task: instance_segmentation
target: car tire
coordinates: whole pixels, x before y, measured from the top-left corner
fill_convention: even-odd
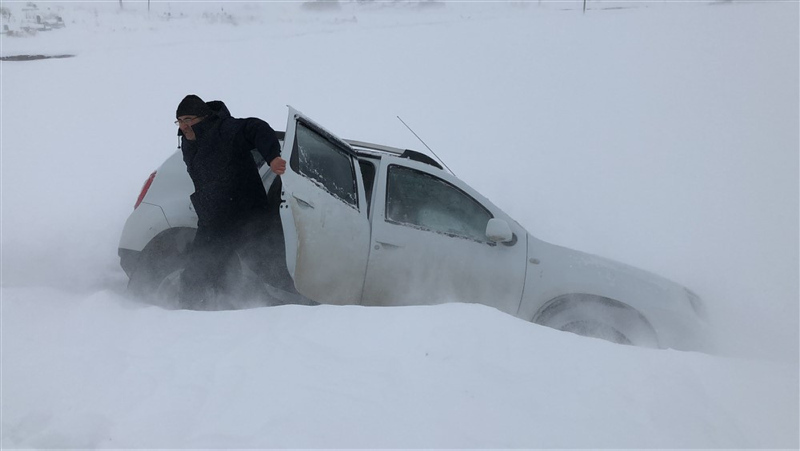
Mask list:
[[[185,268],[180,267],[163,278],[155,290],[152,297],[157,303],[159,305],[167,308],[178,309],[182,308],[180,301],[180,278]]]
[[[611,326],[597,321],[582,319],[577,319],[566,323],[558,328],[558,330],[574,333],[583,336],[603,339],[613,343],[629,345],[633,344],[623,333]]]
[[[621,302],[606,297],[582,294],[573,294],[559,297],[547,303],[533,319],[535,323],[584,336],[602,339],[615,343],[645,347],[660,348],[656,333],[646,318],[633,308]]]
[[[128,293],[136,297],[146,300],[151,300],[158,290],[164,279],[185,267],[187,251],[197,229],[187,228],[174,228],[166,231],[155,238],[144,248],[132,273],[127,287]]]

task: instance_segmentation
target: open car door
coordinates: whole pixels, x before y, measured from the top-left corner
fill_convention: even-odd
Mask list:
[[[282,176],[282,200],[280,211],[285,240],[287,267],[299,293],[318,303],[343,305],[360,303],[362,295],[370,244],[370,231],[364,187],[355,154],[347,143],[328,132],[298,111],[290,107],[282,155],[288,162],[286,171]]]

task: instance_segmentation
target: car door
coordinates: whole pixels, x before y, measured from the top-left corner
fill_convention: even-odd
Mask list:
[[[383,158],[378,176],[372,215],[372,234],[367,272],[362,303],[366,305],[405,305],[456,302],[483,303],[514,315],[518,310],[525,280],[527,252],[527,232],[479,194],[455,177],[423,163],[397,158]],[[486,225],[494,217],[507,222],[513,233],[513,239],[505,243],[493,242],[486,237]]]
[[[361,299],[369,249],[369,223],[367,215],[367,204],[360,172],[354,152],[345,142],[328,132],[298,111],[290,107],[282,157],[288,161],[286,172],[282,176],[282,200],[280,215],[284,231],[287,266],[299,293],[317,302],[341,305],[359,303]]]

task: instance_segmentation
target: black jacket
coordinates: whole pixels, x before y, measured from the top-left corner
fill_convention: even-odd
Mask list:
[[[192,127],[196,137],[194,141],[181,137],[183,158],[195,188],[191,200],[199,219],[197,227],[222,230],[238,226],[254,215],[266,211],[267,197],[256,164],[250,151],[255,148],[268,164],[280,154],[280,144],[274,131],[265,121],[255,118],[240,119],[232,118],[226,106],[220,101],[206,102],[215,113]]]

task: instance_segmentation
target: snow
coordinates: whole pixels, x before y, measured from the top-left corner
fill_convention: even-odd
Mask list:
[[[2,239],[2,448],[563,448],[799,448],[798,361],[798,154],[800,143],[798,3],[794,2],[591,2],[585,15],[580,2],[341,3],[323,10],[292,2],[265,3],[155,2],[122,2],[37,2],[37,6],[63,16],[66,27],[24,38],[0,37],[0,55],[73,54],[72,58],[2,63],[0,116]],[[186,93],[224,100],[236,117],[259,116],[282,130],[289,103],[343,137],[427,151],[395,116],[407,122],[453,171],[543,240],[627,262],[670,278],[695,290],[707,302],[719,348],[714,355],[620,346],[536,326],[484,306],[462,304],[393,308],[287,306],[220,312],[170,311],[124,295],[126,279],[115,254],[120,232],[144,180],[175,148],[174,108]],[[19,13],[25,3],[3,2],[2,7]]]

